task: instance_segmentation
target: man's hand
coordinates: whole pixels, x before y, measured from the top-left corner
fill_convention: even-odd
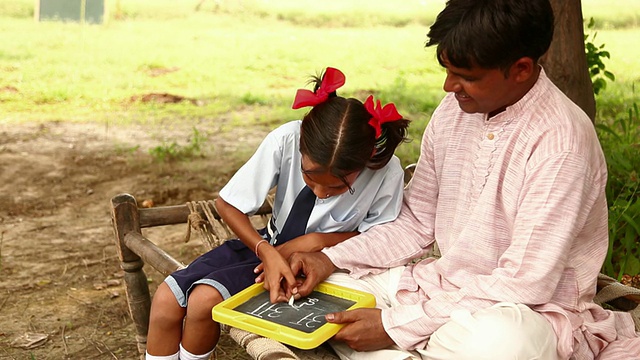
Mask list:
[[[306,296],[311,293],[314,287],[318,284],[323,281],[336,270],[335,266],[327,256],[321,252],[313,252],[311,253],[295,253],[290,257],[289,262],[292,272],[297,275],[302,274],[304,277],[303,282],[297,287],[298,293],[297,298]]]
[[[332,338],[335,340],[345,342],[348,346],[357,351],[370,351],[382,349],[391,346],[394,342],[385,331],[382,322],[380,309],[361,309],[353,310],[329,314],[326,315],[327,322],[346,325]]]
[[[281,256],[287,261],[293,253],[297,252],[301,252],[316,251],[323,248],[319,246],[317,250],[312,248],[311,249],[309,244],[313,244],[313,237],[318,233],[313,233],[309,234],[306,234],[290,240],[286,242],[275,247],[278,251]],[[264,263],[260,263],[254,270],[254,273],[257,275],[255,281],[257,283],[264,281]]]

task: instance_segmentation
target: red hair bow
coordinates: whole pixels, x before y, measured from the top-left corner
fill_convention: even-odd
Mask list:
[[[327,67],[319,87],[316,92],[305,89],[299,89],[296,94],[292,108],[297,109],[308,106],[314,106],[323,102],[326,101],[330,94],[345,84],[345,75],[339,70],[331,67]]]
[[[374,106],[374,101],[371,94],[365,101],[364,105],[367,110],[373,117],[369,120],[369,124],[375,129],[377,139],[381,134],[381,125],[384,123],[399,120],[403,118],[398,112],[394,104],[392,103],[386,104],[383,108],[379,99]]]

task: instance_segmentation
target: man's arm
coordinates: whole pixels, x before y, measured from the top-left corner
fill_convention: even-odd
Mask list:
[[[349,271],[352,276],[358,277],[371,273],[379,273],[391,267],[403,265],[415,258],[419,258],[432,249],[434,242],[434,232],[436,205],[438,198],[439,182],[435,167],[433,141],[439,110],[436,110],[423,136],[421,147],[421,153],[412,179],[404,192],[402,207],[398,216],[394,221],[374,226],[361,234],[333,247],[322,251],[339,267]]]
[[[293,253],[300,252],[318,252],[324,248],[327,247],[333,246],[360,233],[356,231],[352,232],[324,233],[312,233],[306,234],[286,242],[275,247],[284,259],[288,259]],[[258,274],[255,280],[258,283],[264,281],[264,263],[260,263],[255,269],[254,272]]]
[[[398,346],[406,349],[423,348],[426,344],[428,336],[449,320],[451,313],[458,309],[468,309],[473,312],[503,301],[526,304],[533,307],[546,304],[552,300],[570,311],[578,302],[579,283],[583,280],[578,272],[587,268],[596,273],[601,263],[602,245],[599,240],[587,240],[577,245],[578,234],[591,226],[587,221],[594,214],[606,212],[603,189],[606,174],[594,172],[582,156],[574,153],[562,153],[546,159],[530,170],[527,181],[522,190],[518,212],[514,223],[509,247],[500,256],[497,267],[489,273],[472,276],[454,291],[442,291],[430,294],[417,302],[383,310],[381,314],[385,330]],[[423,270],[422,264],[417,264],[413,271],[417,278]],[[456,261],[445,256],[438,261]],[[575,248],[581,249],[574,253]]]

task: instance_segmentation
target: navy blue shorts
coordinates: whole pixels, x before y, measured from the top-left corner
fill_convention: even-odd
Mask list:
[[[228,298],[255,283],[256,275],[253,270],[261,261],[254,253],[252,249],[247,248],[240,240],[235,239],[226,241],[216,248],[200,256],[185,268],[177,271],[168,276],[165,281],[176,297],[180,306],[186,307],[189,293],[196,284],[204,284],[212,286],[218,290],[224,299]],[[258,232],[269,241],[269,236],[264,229]]]

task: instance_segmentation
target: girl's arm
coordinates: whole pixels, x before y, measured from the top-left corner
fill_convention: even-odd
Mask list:
[[[291,240],[281,245],[276,246],[277,251],[284,259],[288,259],[295,252],[316,252],[344,241],[360,233],[357,230],[352,232],[345,232],[323,233],[318,232],[306,234]],[[263,281],[263,277],[264,264],[259,264],[254,271],[259,274],[256,278],[256,282],[260,282]],[[266,244],[260,247],[266,247]],[[261,249],[261,253],[265,250]]]
[[[315,245],[312,249],[306,251],[320,251],[321,249],[335,245],[350,238],[359,234],[359,231],[354,231],[350,232],[346,232],[324,233],[312,233],[306,235],[313,238],[311,243]]]
[[[316,252],[344,241],[360,233],[354,230],[353,232],[344,232],[322,233],[316,232],[303,235],[276,247],[282,256],[287,260],[291,254],[295,252]]]
[[[215,200],[216,209],[225,222],[245,245],[251,249],[255,249],[256,245],[263,239],[256,231],[248,216],[229,204],[223,198],[219,197]],[[325,233],[312,233],[301,236],[286,243],[278,247],[279,252],[286,258],[294,251],[307,252],[319,251],[326,247],[332,246],[360,233],[354,230],[353,232]],[[283,247],[292,248],[284,254],[282,250]]]
[[[281,282],[283,278],[290,285],[284,289],[287,291],[280,291],[276,298],[275,293],[270,294],[270,302],[287,301],[291,295],[291,291],[297,282],[286,260],[283,256],[279,255],[278,251],[267,243],[257,246],[263,239],[255,229],[248,216],[231,205],[226,202],[220,195],[215,202],[217,211],[231,229],[246,246],[255,251],[257,256],[263,261],[262,265],[265,272],[259,281],[264,278],[266,289],[277,288],[281,288]]]
[[[256,245],[263,239],[258,233],[251,222],[248,216],[236,208],[225,201],[222,197],[218,197],[215,201],[215,207],[221,217],[242,242],[250,249],[255,249]]]

